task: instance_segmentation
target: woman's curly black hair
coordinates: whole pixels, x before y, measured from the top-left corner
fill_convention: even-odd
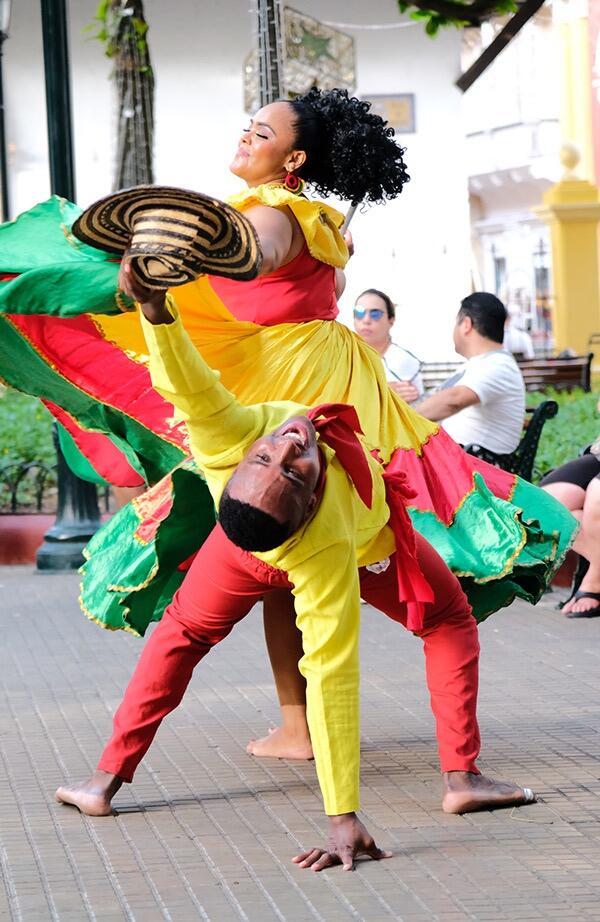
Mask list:
[[[296,146],[307,152],[307,160],[297,172],[298,176],[311,185],[317,194],[325,196],[333,194],[354,204],[362,202],[378,202],[398,195],[409,178],[403,159],[404,150],[394,141],[394,131],[381,117],[370,112],[370,103],[348,95],[347,90],[337,89],[326,91],[313,88],[307,93],[288,101],[295,112]]]

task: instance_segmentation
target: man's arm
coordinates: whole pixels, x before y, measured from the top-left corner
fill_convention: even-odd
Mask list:
[[[433,394],[414,406],[415,410],[430,421],[441,421],[469,406],[480,402],[479,396],[469,387],[462,385],[456,385]]]
[[[376,859],[389,857],[390,853],[381,851],[356,815],[359,804],[360,763],[359,702],[359,666],[358,653],[360,617],[359,581],[354,541],[342,540],[289,569],[293,581],[297,624],[302,633],[304,654],[298,666],[307,681],[307,713],[317,772],[328,820],[328,848],[311,849],[293,858],[299,865],[317,871],[341,863],[346,871],[352,869],[355,857],[364,854]]]
[[[133,277],[128,261],[123,260],[118,282],[123,291],[138,301],[142,314],[142,326],[150,356],[149,368],[153,386],[170,403],[177,408],[180,418],[187,423],[192,451],[201,468],[228,467],[238,462],[249,444],[263,432],[268,415],[268,407],[245,407],[240,405],[233,394],[220,383],[219,374],[209,367],[198,352],[177,316],[176,309],[164,291],[154,291],[146,288]]]

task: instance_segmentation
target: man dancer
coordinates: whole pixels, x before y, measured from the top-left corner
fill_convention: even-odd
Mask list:
[[[454,812],[527,803],[534,799],[530,790],[485,779],[475,767],[480,743],[476,715],[478,653],[477,628],[459,583],[425,539],[415,536],[403,503],[403,484],[393,477],[386,481],[382,468],[357,438],[358,422],[352,408],[327,405],[311,412],[293,403],[272,403],[242,408],[201,358],[162,293],[151,297],[126,280],[123,287],[141,302],[154,387],[177,408],[187,423],[192,453],[203,471],[219,512],[219,522],[198,553],[182,585],[144,649],[115,719],[114,732],[91,779],[80,786],[58,788],[56,798],[94,816],[111,813],[111,799],[124,782],[130,783],[164,716],[179,704],[197,663],[269,590],[292,588],[298,624],[303,636],[304,655],[299,666],[307,681],[307,712],[318,776],[329,821],[329,849],[315,849],[297,857],[299,865],[317,870],[339,862],[349,870],[357,853],[385,858],[356,815],[359,805],[358,643],[361,596],[423,638],[427,674],[444,778],[443,809]]]

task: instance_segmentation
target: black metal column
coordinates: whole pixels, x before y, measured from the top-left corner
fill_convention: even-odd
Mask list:
[[[66,4],[65,0],[41,0],[44,63],[46,87],[47,123],[51,186],[52,192],[74,201],[75,196],[75,179],[71,119],[70,77],[69,70],[67,21]]]
[[[7,156],[4,113],[3,63],[3,46],[7,36],[0,30],[0,206],[1,210],[0,219],[6,222],[10,217],[10,211],[8,185],[7,164]]]
[[[50,170],[52,192],[71,200],[75,199],[75,178],[72,136],[66,0],[41,0]],[[70,470],[61,451],[55,426],[54,437],[58,461],[58,509],[56,521],[44,537],[44,542],[37,554],[37,569],[42,570],[77,569],[83,562],[82,550],[100,524],[96,485],[77,478]]]

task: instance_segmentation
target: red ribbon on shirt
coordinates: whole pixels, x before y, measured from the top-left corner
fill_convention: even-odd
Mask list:
[[[409,487],[406,473],[402,470],[388,473],[384,471],[383,476],[390,515],[389,524],[394,534],[396,549],[396,562],[399,597],[407,606],[407,628],[414,632],[423,631],[425,606],[434,602],[433,590],[423,575],[416,556],[416,538],[414,528],[406,507],[408,501],[417,494]],[[308,411],[307,416],[312,422],[321,439],[333,449],[366,506],[371,509],[373,488],[371,471],[363,446],[356,435],[362,431],[356,410],[351,406],[343,404],[323,404]]]
[[[389,524],[394,534],[396,549],[396,562],[399,598],[407,604],[407,629],[413,632],[423,631],[424,624],[425,604],[431,604],[434,600],[433,590],[421,571],[416,554],[416,537],[413,525],[406,507],[408,501],[417,494],[408,486],[407,475],[403,470],[388,473],[384,471],[383,476],[386,492],[386,499],[390,512]]]
[[[369,509],[372,507],[373,487],[371,469],[363,446],[357,437],[357,433],[363,434],[355,407],[344,404],[321,404],[309,410],[306,415],[310,419],[323,442],[332,448],[354,485],[361,500]]]

